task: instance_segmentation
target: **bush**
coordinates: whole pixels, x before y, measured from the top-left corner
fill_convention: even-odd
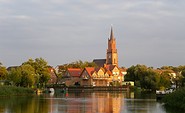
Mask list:
[[[183,89],[180,89],[172,93],[165,96],[162,100],[165,104],[165,105],[170,107],[177,108],[185,110],[185,88],[181,88]]]
[[[32,89],[20,87],[8,86],[0,86],[0,96],[12,96],[16,95],[14,96],[23,95],[29,95],[34,93],[34,91]]]

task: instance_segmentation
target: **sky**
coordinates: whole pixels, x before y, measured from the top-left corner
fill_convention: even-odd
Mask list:
[[[112,25],[117,43],[119,66],[129,67],[133,65],[142,64],[153,67],[185,65],[185,0],[0,0],[0,62],[6,67],[19,65],[31,58],[33,59],[43,57],[48,63],[48,64],[54,67],[61,64],[70,63],[79,60],[91,62],[94,59],[102,59],[106,58],[106,52],[108,39],[110,36],[110,30]]]

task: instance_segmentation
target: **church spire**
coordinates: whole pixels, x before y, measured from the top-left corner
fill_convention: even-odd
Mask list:
[[[110,38],[108,40],[107,57],[106,60],[106,64],[109,65],[114,65],[118,66],[118,56],[116,46],[116,40],[113,33],[113,29],[111,25],[111,29]]]
[[[114,39],[114,35],[112,26],[111,25],[111,30],[110,39]]]

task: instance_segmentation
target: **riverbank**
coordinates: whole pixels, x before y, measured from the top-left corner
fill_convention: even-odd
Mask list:
[[[28,88],[19,87],[11,86],[0,86],[0,96],[19,96],[30,95],[34,93],[34,91],[32,89]]]
[[[165,104],[165,105],[169,107],[178,109],[185,110],[185,88],[180,88],[182,89],[179,89],[176,91],[172,93],[165,95],[163,99],[162,100]]]

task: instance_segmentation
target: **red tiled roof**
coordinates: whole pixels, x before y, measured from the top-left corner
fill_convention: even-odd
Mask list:
[[[121,68],[119,69],[123,72],[127,72],[127,68]]]
[[[112,71],[116,66],[114,65],[105,65],[105,69]]]
[[[106,69],[103,67],[99,67],[94,69],[97,73],[100,69],[103,70],[104,73]]]
[[[79,77],[82,71],[80,68],[68,68],[67,70],[72,77]]]
[[[95,68],[93,67],[86,67],[85,69],[90,76],[92,76],[93,71],[94,73]]]
[[[110,70],[106,70],[108,71],[105,73],[107,73],[111,76],[112,76],[112,72]]]

